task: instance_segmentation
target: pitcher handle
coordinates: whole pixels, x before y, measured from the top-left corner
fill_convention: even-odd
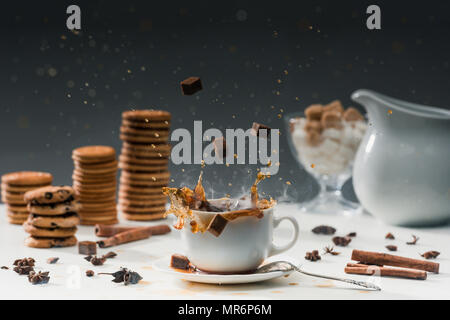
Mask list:
[[[295,218],[294,218],[290,216],[283,216],[285,217],[277,218],[274,217],[273,222],[274,228],[277,228],[279,225],[283,220],[287,220],[291,222],[294,228],[294,233],[292,238],[288,243],[284,245],[278,246],[273,243],[272,242],[271,248],[269,252],[269,256],[272,256],[286,251],[293,247],[298,239],[299,233],[299,226]]]

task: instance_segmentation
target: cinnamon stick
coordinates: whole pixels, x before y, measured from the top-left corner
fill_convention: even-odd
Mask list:
[[[375,274],[381,276],[399,277],[404,278],[421,280],[425,280],[427,278],[427,274],[425,271],[421,271],[409,269],[399,268],[379,267],[373,266],[359,267],[355,267],[347,266],[344,271],[349,274],[369,275],[373,275]]]
[[[96,226],[95,224],[95,232],[96,236],[101,237],[110,237],[120,233],[140,228],[150,228],[152,231],[152,235],[157,235],[164,234],[170,232],[170,227],[167,225],[163,224],[154,226],[146,227],[139,227],[119,226],[105,225],[101,224],[97,224]]]
[[[141,227],[119,233],[113,236],[96,242],[100,248],[105,248],[126,243],[140,240],[149,238],[150,236],[164,234],[170,232],[170,227],[166,225],[156,225],[158,226],[145,227]]]
[[[365,263],[369,264],[384,265],[400,267],[422,270],[430,272],[439,273],[439,263],[415,259],[392,255],[390,254],[373,252],[357,250],[353,250],[351,259],[359,262],[365,264]]]

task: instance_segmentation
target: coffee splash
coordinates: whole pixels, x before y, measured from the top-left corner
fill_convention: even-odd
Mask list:
[[[191,231],[195,233],[200,232],[204,232],[211,228],[212,222],[218,214],[227,221],[231,221],[241,217],[254,216],[258,218],[263,218],[263,210],[273,207],[277,202],[271,198],[269,199],[259,199],[259,196],[257,187],[260,182],[270,176],[259,172],[255,181],[250,190],[250,195],[246,195],[238,199],[233,199],[227,197],[208,201],[202,184],[203,178],[203,173],[201,171],[197,184],[193,190],[187,187],[175,188],[164,187],[162,192],[170,198],[170,206],[164,215],[173,214],[177,217],[177,223],[173,226],[177,229],[181,229],[185,226],[185,221],[189,220]],[[211,215],[202,215],[195,212],[199,211],[217,214]]]

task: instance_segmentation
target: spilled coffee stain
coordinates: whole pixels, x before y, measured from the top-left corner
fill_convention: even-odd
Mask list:
[[[363,290],[359,291],[359,293],[370,293],[370,291],[368,290]]]
[[[299,284],[296,282],[292,282],[288,284],[292,286],[294,286]]]
[[[276,294],[280,293],[283,293],[283,291],[275,290],[270,292],[273,293],[278,293]]]
[[[282,277],[286,278],[290,276],[290,274],[286,274],[288,275],[285,275]]]
[[[140,282],[139,280],[139,284],[142,285],[148,285],[152,283],[148,281],[141,280]]]
[[[141,269],[148,270],[153,270],[153,267],[151,266],[142,266]]]

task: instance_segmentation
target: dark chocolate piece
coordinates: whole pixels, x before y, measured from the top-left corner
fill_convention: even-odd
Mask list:
[[[321,259],[320,255],[319,254],[318,250],[314,250],[311,252],[306,252],[305,259],[314,262]]]
[[[95,255],[97,252],[97,246],[96,242],[90,241],[80,241],[82,242],[78,242],[78,244],[79,254],[88,255]]]
[[[216,214],[211,221],[207,228],[207,230],[215,236],[218,237],[223,231],[228,222],[222,215],[218,214]]]
[[[390,233],[386,234],[385,238],[387,239],[394,240],[395,238],[393,234],[389,232]]]
[[[95,274],[93,270],[87,270],[86,272],[86,276],[89,277],[95,276],[93,275]]]
[[[175,269],[188,270],[190,269],[190,262],[188,258],[187,257],[180,254],[173,254],[171,258],[170,266]]]
[[[266,138],[269,136],[271,128],[270,127],[259,123],[253,122],[252,128],[251,130],[251,134],[258,137],[260,136]],[[266,129],[266,133],[263,133],[263,131],[260,132],[261,129]]]
[[[355,232],[349,232],[351,233],[347,234],[347,237],[356,237],[357,233]]]
[[[393,245],[387,245],[386,248],[390,251],[397,251],[397,246]]]
[[[185,95],[192,95],[197,92],[201,90],[202,90],[202,85],[201,81],[199,77],[189,77],[181,82],[182,93]]]

